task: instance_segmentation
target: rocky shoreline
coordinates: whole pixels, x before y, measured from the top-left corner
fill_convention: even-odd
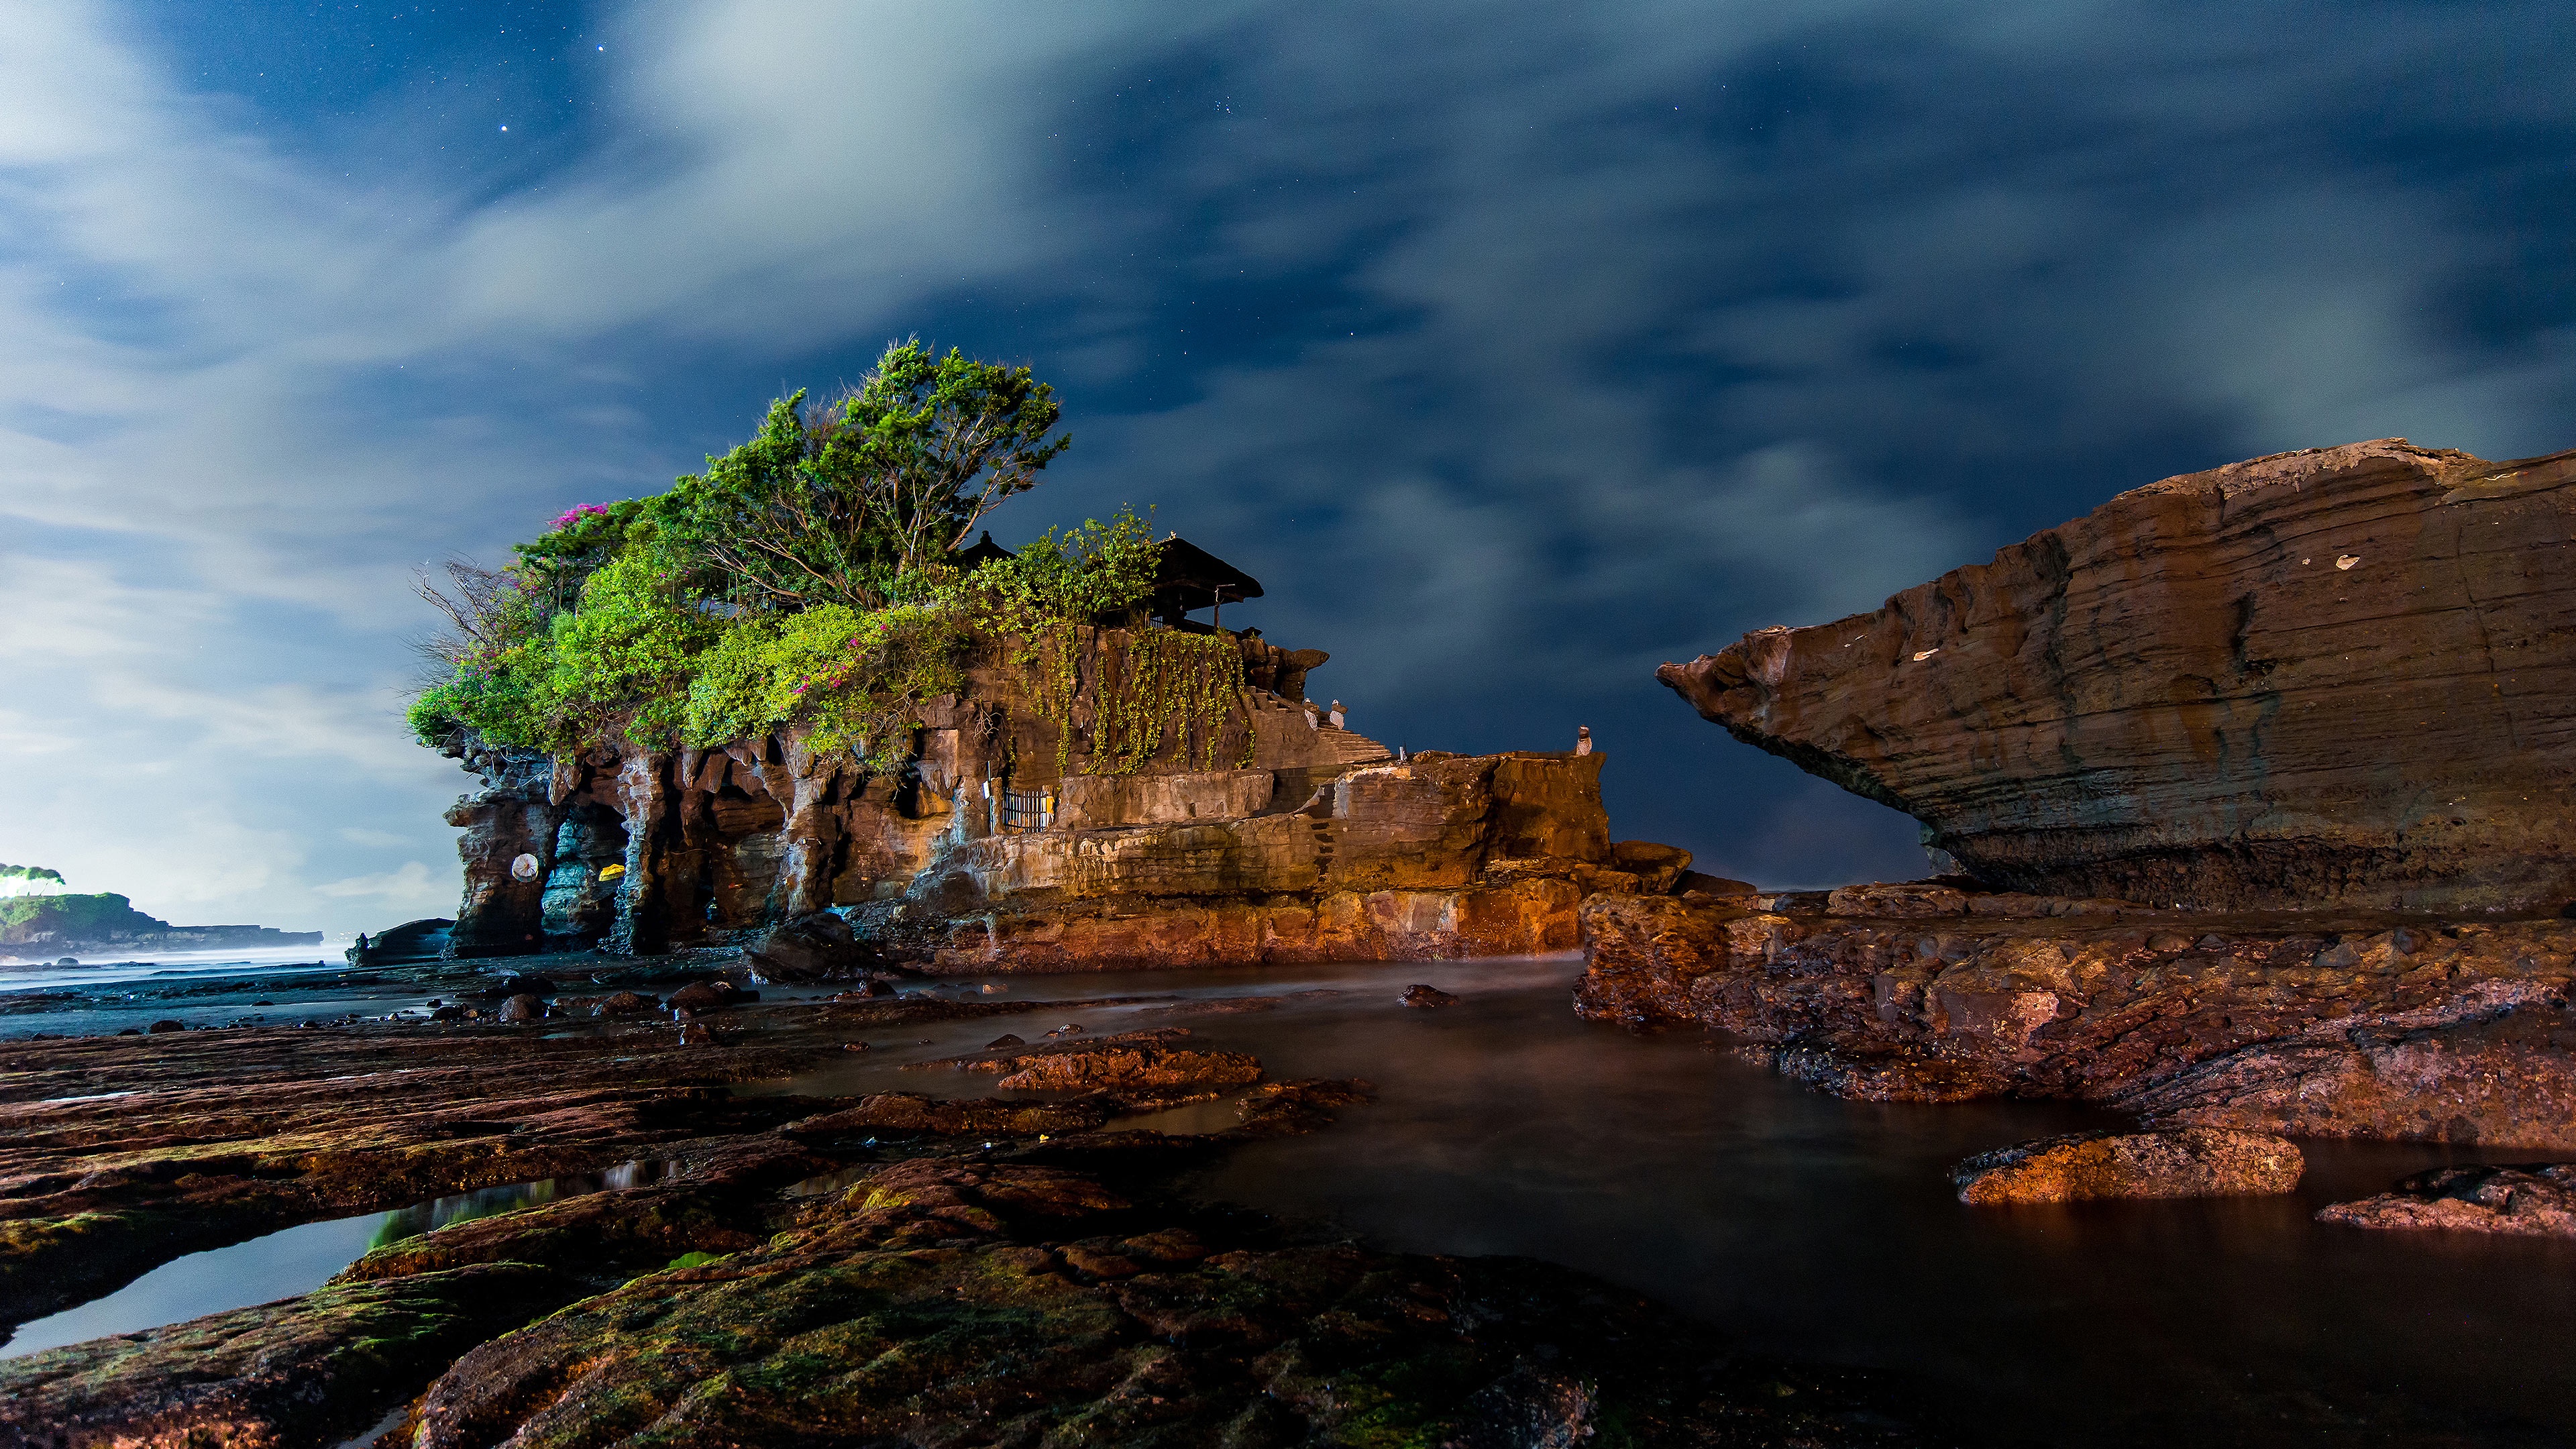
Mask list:
[[[584,1009],[560,991],[543,1020],[427,1018],[15,1042],[0,1051],[0,1315],[17,1322],[108,1290],[160,1261],[294,1224],[649,1157],[664,1166],[655,1181],[446,1227],[375,1250],[321,1289],[279,1302],[0,1361],[0,1438],[35,1445],[376,1442],[447,1446],[616,1440],[650,1423],[670,1442],[797,1443],[822,1435],[923,1443],[1086,1437],[1105,1442],[1568,1442],[1615,1422],[1638,1444],[1919,1444],[1879,1391],[1850,1379],[1740,1360],[1707,1328],[1565,1270],[1523,1261],[1410,1256],[1287,1235],[1256,1215],[1185,1202],[1165,1186],[1173,1174],[1237,1142],[1326,1128],[1336,1114],[1367,1110],[1365,1083],[1270,1080],[1249,1057],[1194,1049],[1184,1024],[1107,1037],[1010,1032],[925,1086],[1057,1088],[1036,1098],[744,1095],[735,1086],[780,1079],[930,1023],[1060,1017],[1078,1002],[904,997],[732,1003],[689,1019]],[[1225,1128],[1181,1135],[1116,1127],[1118,1117],[1238,1093]],[[532,982],[480,962],[492,995]]]
[[[2167,1123],[2328,1137],[2368,1137],[2576,1151],[2576,1023],[2567,1010],[2576,975],[2576,923],[2561,919],[2451,921],[2324,915],[2264,918],[2108,910],[2018,919],[1968,913],[1980,897],[1946,885],[1923,884],[1836,893],[1841,903],[1704,897],[1592,902],[1584,913],[1590,965],[1575,998],[1583,1015],[1635,1025],[1688,1022],[1727,1032],[1784,1073],[1850,1098],[1948,1102],[1992,1096],[2079,1100]]]

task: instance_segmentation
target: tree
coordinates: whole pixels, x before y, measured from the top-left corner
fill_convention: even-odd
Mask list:
[[[1035,486],[1039,472],[1070,443],[1050,434],[1061,413],[1053,391],[1027,369],[980,362],[953,349],[942,358],[908,340],[889,347],[862,383],[829,407],[807,411],[803,391],[774,403],[758,434],[696,475],[679,479],[662,513],[671,532],[729,581],[737,603],[792,611],[834,601],[862,609],[880,608],[956,550],[981,518],[1001,501]]]

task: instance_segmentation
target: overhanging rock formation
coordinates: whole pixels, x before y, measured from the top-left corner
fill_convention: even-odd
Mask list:
[[[2261,458],[2138,488],[2075,520],[1891,598],[1881,610],[1806,629],[1765,629],[1658,677],[1736,736],[1915,817],[1963,870],[1996,889],[2190,908],[2554,909],[2576,898],[2576,494],[2576,451],[2505,464],[2389,439]]]

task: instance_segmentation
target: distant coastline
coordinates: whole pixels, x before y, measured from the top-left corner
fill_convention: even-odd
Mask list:
[[[0,897],[0,962],[50,962],[62,957],[101,953],[184,950],[236,950],[321,944],[321,932],[292,932],[259,925],[211,925],[177,926],[133,909],[129,898],[120,894],[46,891]],[[4,867],[15,878],[42,885],[58,884],[62,878],[55,872],[33,867]]]

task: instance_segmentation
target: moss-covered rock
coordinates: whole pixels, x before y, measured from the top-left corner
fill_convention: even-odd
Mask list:
[[[524,1264],[491,1264],[420,1274],[384,1282],[332,1286],[298,1298],[216,1314],[173,1326],[71,1345],[0,1363],[0,1442],[79,1449],[95,1446],[224,1446],[228,1449],[293,1449],[335,1442],[408,1400],[466,1349],[578,1298],[582,1286],[559,1274]]]
[[[1286,1247],[1223,1242],[1078,1174],[1017,1164],[916,1162],[891,1166],[759,1249],[643,1277],[469,1353],[422,1398],[418,1418],[421,1449],[581,1449],[609,1445],[997,1444],[1118,1445],[1890,1444],[1914,1441],[1828,1385],[1733,1366],[1709,1333],[1634,1297],[1541,1263],[1394,1256],[1347,1245]]]

